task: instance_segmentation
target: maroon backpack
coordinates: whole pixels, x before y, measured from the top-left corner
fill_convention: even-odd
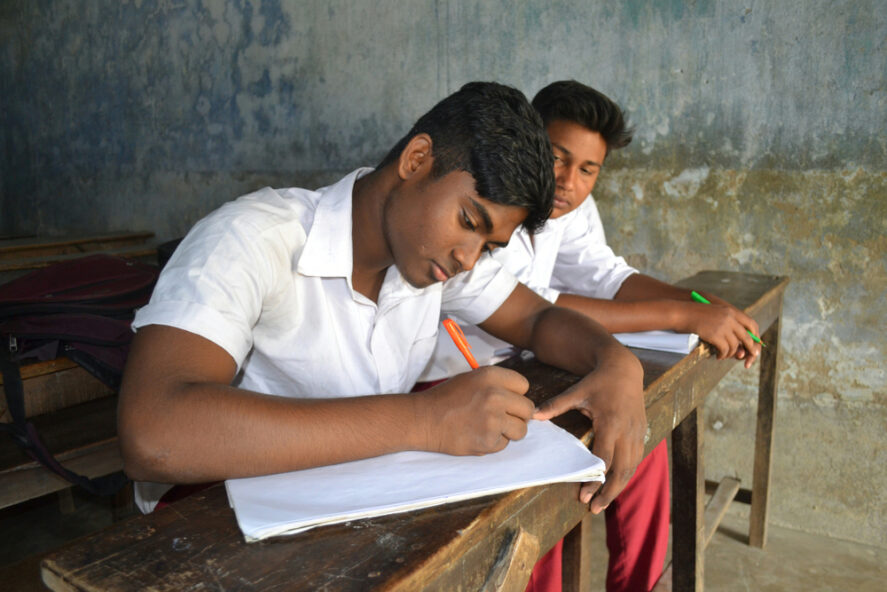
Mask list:
[[[103,254],[97,254],[53,265],[30,273],[0,286],[0,362],[6,399],[13,421],[9,424],[0,424],[0,430],[5,431],[33,458],[54,472],[94,493],[103,495],[116,491],[126,480],[121,473],[89,480],[64,468],[46,449],[33,426],[25,417],[24,392],[19,366],[22,361],[51,360],[63,355],[75,362],[113,389],[118,389],[132,334],[130,325],[136,308],[147,303],[159,272],[158,267]]]

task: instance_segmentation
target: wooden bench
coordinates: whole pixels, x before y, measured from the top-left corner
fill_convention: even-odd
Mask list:
[[[110,389],[84,370],[66,358],[26,365],[21,368],[25,398],[25,413],[37,429],[43,442],[62,464],[71,470],[91,478],[106,475],[123,469],[116,441],[116,397]],[[0,509],[31,499],[68,488],[71,484],[34,461],[8,437],[0,437]],[[0,421],[9,423],[11,419],[4,398],[0,400]]]
[[[67,358],[62,357],[55,360],[24,365],[21,369],[24,389],[25,414],[35,425],[44,443],[60,462],[69,469],[90,478],[106,475],[123,469],[116,438],[116,399],[112,390]],[[101,253],[156,262],[157,246],[151,242],[155,233],[148,231],[133,231],[70,237],[24,237],[0,239],[0,284],[32,270],[95,253]],[[0,509],[37,497],[69,488],[71,484],[34,461],[9,438],[4,435],[0,440]],[[0,398],[0,422],[11,422],[4,398]]]
[[[10,280],[31,270],[45,267],[51,264],[76,258],[87,254],[99,252],[128,258],[156,260],[157,247],[152,241],[155,233],[148,231],[133,231],[83,236],[55,237],[24,237],[0,239],[0,283]]]

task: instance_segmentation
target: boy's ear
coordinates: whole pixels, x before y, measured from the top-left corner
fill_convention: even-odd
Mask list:
[[[401,153],[398,163],[398,173],[401,179],[405,180],[411,177],[425,165],[430,166],[431,162],[432,141],[430,136],[425,133],[420,133],[411,138]]]

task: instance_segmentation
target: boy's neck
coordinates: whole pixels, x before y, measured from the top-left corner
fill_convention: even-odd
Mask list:
[[[395,262],[385,239],[383,229],[383,222],[385,198],[399,179],[390,165],[382,169],[374,171],[355,181],[352,197],[352,255],[353,261],[352,284],[357,291],[376,303],[387,269]]]

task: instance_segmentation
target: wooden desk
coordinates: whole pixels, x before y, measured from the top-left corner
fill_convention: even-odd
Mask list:
[[[577,499],[577,484],[554,484],[408,513],[319,528],[299,535],[245,544],[221,486],[214,487],[152,514],[120,523],[47,556],[42,565],[43,580],[54,590],[188,590],[202,588],[268,590],[523,590],[535,560],[565,534],[565,590],[580,590],[591,566],[586,544],[590,513]],[[703,346],[686,356],[637,350],[645,368],[645,390],[650,431],[648,452],[672,430],[674,486],[673,519],[673,573],[675,590],[702,590],[704,541],[701,405],[705,396],[736,362],[715,360]],[[779,344],[779,319],[787,278],[719,272],[702,272],[682,284],[718,294],[750,313],[760,324],[767,347],[760,361],[761,380],[752,500],[751,542],[762,546],[766,537],[767,498]],[[531,382],[530,397],[539,401],[562,391],[577,380],[574,376],[534,361],[510,360],[506,364],[521,371]],[[566,415],[558,422],[588,443],[591,437],[589,422],[577,412]],[[592,568],[604,569],[605,561],[598,561]]]

